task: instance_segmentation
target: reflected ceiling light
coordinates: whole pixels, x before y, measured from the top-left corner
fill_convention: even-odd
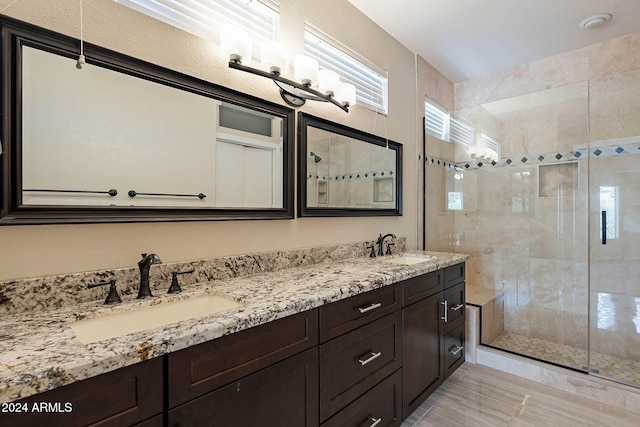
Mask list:
[[[328,70],[320,70],[317,60],[307,56],[299,55],[294,58],[294,80],[283,77],[289,73],[289,57],[287,51],[283,46],[273,42],[264,43],[261,47],[261,64],[264,70],[247,66],[251,63],[251,40],[241,29],[229,27],[222,27],[220,43],[221,49],[229,58],[229,67],[235,69],[272,79],[279,88],[282,99],[291,106],[298,107],[304,105],[307,100],[330,102],[345,111],[349,112],[349,107],[356,104],[356,89],[353,84],[341,82],[338,74]]]
[[[584,20],[579,24],[579,28],[584,29],[589,29],[595,27],[600,26],[608,22],[612,19],[612,15],[608,13],[600,13],[602,14],[597,14],[589,17]]]

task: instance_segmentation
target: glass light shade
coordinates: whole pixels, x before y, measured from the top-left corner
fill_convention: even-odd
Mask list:
[[[223,53],[228,56],[230,60],[236,60],[245,65],[249,65],[251,62],[251,57],[252,43],[251,39],[247,33],[241,29],[230,25],[225,25],[221,27],[220,42],[220,47]]]
[[[266,42],[261,45],[261,62],[263,66],[268,67],[270,72],[285,75],[289,73],[289,56],[285,47],[279,43],[273,42]]]
[[[294,79],[299,82],[305,85],[313,85],[317,84],[318,80],[318,76],[319,66],[318,61],[313,58],[307,56],[301,55],[297,55],[294,59]]]
[[[335,99],[344,104],[351,106],[356,104],[356,89],[355,85],[349,83],[339,82],[338,90],[335,95]]]
[[[323,93],[328,94],[334,94],[337,90],[340,83],[339,76],[337,73],[331,70],[325,70],[320,70],[318,77],[318,90]]]

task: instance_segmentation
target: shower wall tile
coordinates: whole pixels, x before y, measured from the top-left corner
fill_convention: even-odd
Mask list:
[[[523,65],[518,67],[458,83],[454,84],[454,97],[455,109],[458,110],[470,106],[477,105],[495,100],[526,93],[529,91],[529,80],[528,65]]]
[[[529,68],[531,87],[530,91],[548,89],[573,83],[580,81],[588,80],[589,66],[589,48],[582,48],[543,59],[530,63]]]
[[[640,69],[640,33],[633,34],[609,40],[589,47],[589,78],[592,79],[633,70]]]
[[[640,63],[637,69],[622,73],[595,79],[590,82],[590,113],[591,141],[609,140],[613,138],[636,137],[640,134],[640,103],[636,102],[640,95]]]

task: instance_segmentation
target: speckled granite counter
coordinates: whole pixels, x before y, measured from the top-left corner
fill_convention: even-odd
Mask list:
[[[126,366],[303,311],[432,271],[465,261],[468,257],[462,254],[412,251],[415,255],[430,256],[426,262],[412,265],[404,265],[382,262],[383,258],[362,257],[342,260],[327,260],[317,263],[236,278],[231,277],[184,287],[184,291],[179,295],[155,294],[160,296],[149,300],[137,300],[131,296],[123,299],[123,303],[115,307],[103,307],[99,301],[84,302],[65,307],[4,313],[0,322],[0,402],[8,402]],[[107,312],[133,309],[137,306],[155,304],[188,298],[203,292],[224,295],[244,304],[239,308],[87,345],[80,344],[67,322],[83,318],[99,316]]]

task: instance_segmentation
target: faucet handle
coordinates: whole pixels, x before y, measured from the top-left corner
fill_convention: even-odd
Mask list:
[[[386,251],[385,255],[392,255],[391,247],[396,245],[393,243],[389,243],[388,242]]]
[[[182,290],[179,284],[178,280],[177,275],[189,274],[194,272],[196,270],[192,269],[190,270],[178,272],[172,272],[172,282],[169,289],[167,293],[180,293]]]
[[[369,255],[369,257],[374,258],[376,257],[375,249],[375,245],[371,245],[373,246],[367,246],[367,249],[370,249],[371,251]]]
[[[102,282],[90,284],[87,286],[89,289],[94,287],[106,285],[110,285],[109,293],[104,303],[106,305],[117,304],[122,302],[120,297],[117,292],[116,283],[116,279],[110,279],[110,280]]]

